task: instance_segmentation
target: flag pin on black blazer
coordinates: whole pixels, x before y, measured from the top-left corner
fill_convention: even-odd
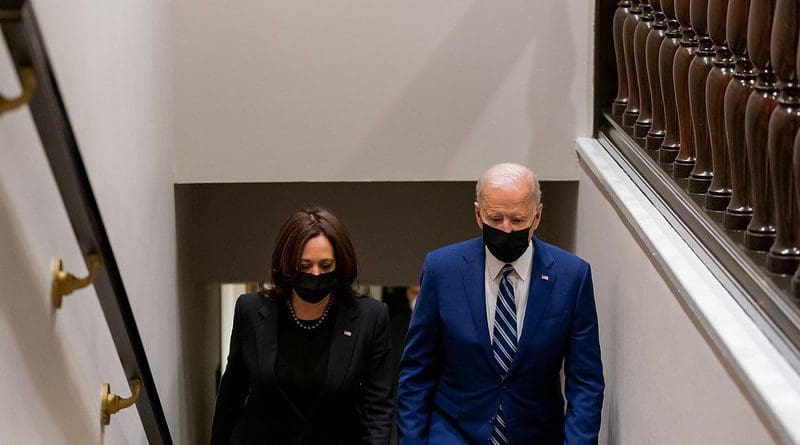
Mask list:
[[[344,335],[350,337],[352,334],[353,333],[349,330],[345,330],[344,333]]]
[[[547,281],[549,281],[549,277],[550,276],[542,274],[544,275],[541,275],[541,279]]]

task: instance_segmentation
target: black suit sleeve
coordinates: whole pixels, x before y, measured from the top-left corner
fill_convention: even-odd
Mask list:
[[[381,303],[376,323],[371,332],[372,336],[368,343],[369,348],[364,379],[358,409],[362,427],[361,444],[385,445],[389,443],[393,405],[391,394],[393,375],[391,363],[391,349],[387,306]]]
[[[236,302],[230,347],[226,368],[221,380],[217,395],[217,399],[213,421],[211,437],[211,445],[217,445],[228,444],[234,426],[243,408],[245,399],[249,386],[247,372],[242,354],[243,322],[242,307],[244,298],[240,297]]]

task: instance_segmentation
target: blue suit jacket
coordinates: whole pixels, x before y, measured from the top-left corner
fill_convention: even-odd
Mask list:
[[[487,322],[484,285],[485,251],[481,237],[435,250],[427,255],[423,268],[420,292],[412,318],[402,360],[398,393],[398,428],[402,444],[454,444],[465,443],[488,444],[497,407],[502,402],[512,444],[592,444],[597,442],[604,388],[596,311],[589,264],[577,257],[535,238],[529,296],[518,351],[507,376],[502,379],[499,366],[493,356]],[[562,361],[564,365],[566,405],[565,413],[560,378]]]

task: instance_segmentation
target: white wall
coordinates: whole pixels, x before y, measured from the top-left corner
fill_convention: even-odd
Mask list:
[[[181,355],[176,292],[176,255],[173,193],[170,46],[170,6],[154,1],[73,1],[68,5],[56,0],[36,0],[34,6],[124,282],[174,440],[180,444]],[[81,276],[87,272],[27,107],[0,117],[0,336],[0,443],[52,444],[61,443],[147,443],[136,409],[128,409],[112,417],[111,425],[101,431],[98,412],[100,384],[110,382],[113,391],[126,397],[130,392],[94,290],[88,287],[66,298],[60,311],[52,312],[49,305],[50,256],[62,256],[66,269]],[[0,91],[8,97],[20,90],[4,43],[0,50]]]
[[[177,182],[245,182],[392,180],[472,180],[491,163],[508,160],[530,165],[546,180],[577,180],[574,139],[591,134],[591,78],[593,1],[532,0],[416,0],[400,1],[350,0],[244,0],[232,2],[177,0],[174,4],[176,156]]]
[[[577,253],[592,264],[595,290],[597,301],[604,369],[607,383],[601,435],[604,444],[765,444],[775,443],[754,409],[680,303],[680,299],[666,283],[643,248],[606,198],[587,174],[581,170],[579,186],[576,244]]]

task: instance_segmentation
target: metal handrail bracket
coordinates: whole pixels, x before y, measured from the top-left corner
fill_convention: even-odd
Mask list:
[[[0,25],[16,70],[32,66],[37,81],[28,103],[29,108],[81,251],[87,261],[93,253],[98,256],[101,264],[94,278],[94,286],[126,377],[130,380],[141,379],[141,391],[136,406],[148,441],[152,444],[171,444],[172,440],[145,351],[123,283],[79,149],[73,130],[68,117],[30,0],[0,0]]]

